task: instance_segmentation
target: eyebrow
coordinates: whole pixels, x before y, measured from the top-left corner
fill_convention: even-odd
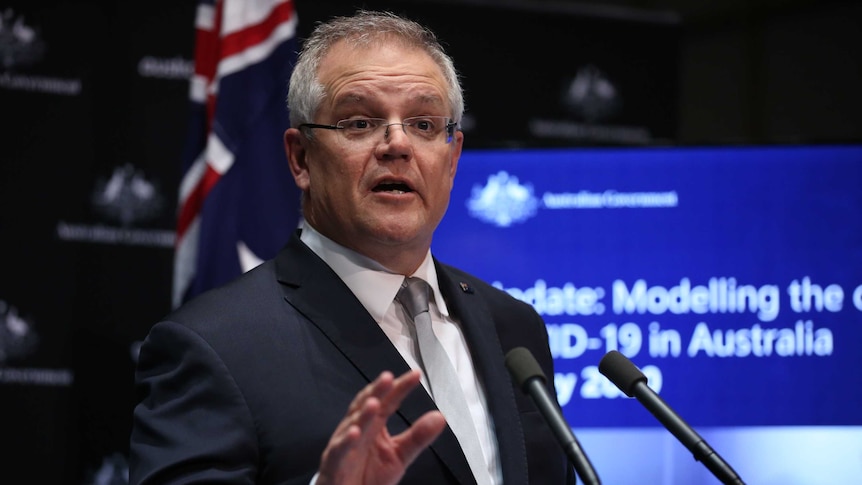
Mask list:
[[[333,109],[337,111],[342,108],[356,105],[360,105],[369,100],[369,96],[364,95],[357,92],[353,92],[342,96],[333,103]],[[445,100],[441,97],[435,94],[419,94],[408,98],[408,102],[420,105],[447,106]]]

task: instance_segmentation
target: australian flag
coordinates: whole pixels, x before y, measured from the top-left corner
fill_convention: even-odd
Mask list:
[[[298,20],[292,0],[203,0],[198,3],[195,22],[195,71],[190,85],[191,127],[184,154],[178,204],[177,242],[174,267],[173,300],[174,307],[208,289],[222,285],[274,255],[286,242],[298,224],[300,196],[289,170],[283,148],[282,135],[289,125],[286,99],[288,82],[297,52],[296,28]]]

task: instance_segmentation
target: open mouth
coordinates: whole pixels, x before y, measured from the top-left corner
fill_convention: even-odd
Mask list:
[[[389,193],[398,194],[408,193],[413,191],[407,184],[398,182],[384,182],[379,184],[372,189],[375,192],[385,192]]]

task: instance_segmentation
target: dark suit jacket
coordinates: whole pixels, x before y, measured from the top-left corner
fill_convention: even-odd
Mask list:
[[[153,326],[141,349],[136,375],[137,397],[131,440],[131,483],[286,483],[307,484],[317,470],[323,449],[356,393],[386,369],[399,376],[409,368],[378,325],[334,272],[295,236],[277,256],[226,286],[200,296]],[[551,484],[574,483],[568,460],[530,399],[513,386],[504,364],[504,353],[515,346],[529,347],[552,382],[552,362],[543,321],[531,307],[461,271],[436,263],[441,291],[452,314],[460,320],[481,382],[484,386],[496,432],[505,484]],[[448,428],[408,469],[402,484],[475,484],[455,437]],[[387,425],[391,433],[398,434],[435,405],[421,388],[413,391]]]

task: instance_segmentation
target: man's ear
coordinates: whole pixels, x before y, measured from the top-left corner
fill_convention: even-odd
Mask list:
[[[293,177],[298,188],[303,191],[307,191],[309,184],[309,178],[308,167],[306,161],[306,146],[307,140],[298,128],[290,128],[285,131],[283,138],[285,151],[290,170]]]

